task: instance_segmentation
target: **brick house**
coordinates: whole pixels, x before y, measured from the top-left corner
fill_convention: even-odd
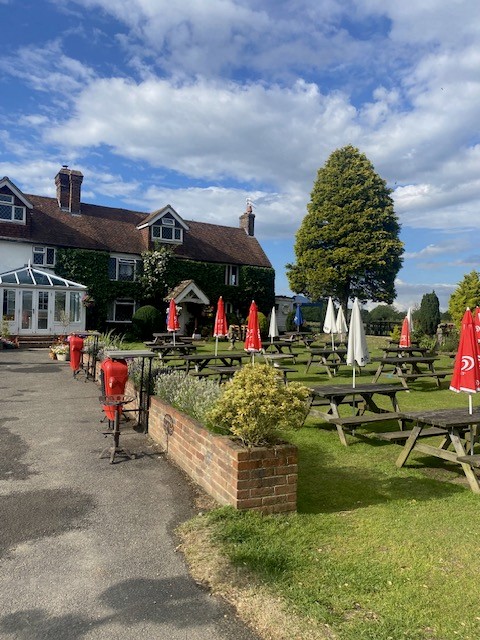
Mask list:
[[[61,319],[70,321],[63,331],[83,330],[86,324],[96,328],[127,327],[136,308],[145,302],[139,282],[142,253],[162,245],[171,247],[174,264],[167,282],[171,290],[178,287],[180,299],[175,301],[183,305],[182,326],[185,331],[194,317],[216,303],[220,294],[225,300],[227,312],[245,314],[251,298],[255,297],[259,307],[267,314],[274,302],[274,272],[270,262],[254,235],[254,215],[250,204],[240,217],[238,228],[184,220],[170,204],[150,213],[89,204],[81,201],[82,173],[64,166],[55,176],[56,198],[23,193],[7,176],[0,180],[0,295],[3,307],[3,317],[9,324],[10,333],[16,335],[61,333]],[[98,299],[94,311],[86,310],[82,302],[87,292]],[[188,286],[178,286],[188,281]]]

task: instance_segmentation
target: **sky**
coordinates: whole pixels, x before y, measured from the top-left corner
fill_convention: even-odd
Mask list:
[[[276,294],[291,295],[284,265],[295,260],[294,237],[303,219],[317,173],[333,151],[350,143],[364,153],[391,189],[405,247],[403,267],[397,275],[395,305],[400,311],[420,304],[423,294],[436,291],[442,310],[463,276],[478,268],[480,256],[480,12],[477,0],[151,0],[0,0],[2,51],[0,58],[0,176],[6,175],[25,193],[55,196],[54,177],[63,164],[83,172],[82,201],[149,212],[170,204],[184,219],[236,226],[248,199],[254,204],[255,234],[276,270]]]

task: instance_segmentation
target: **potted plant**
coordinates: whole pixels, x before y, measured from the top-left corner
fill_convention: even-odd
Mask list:
[[[63,343],[59,343],[49,348],[55,355],[56,359],[60,361],[67,361],[69,354],[69,348],[68,344]]]

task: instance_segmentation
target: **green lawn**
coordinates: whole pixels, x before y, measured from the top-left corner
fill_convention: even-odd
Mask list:
[[[298,513],[290,516],[267,516],[221,508],[197,519],[193,526],[210,528],[215,539],[233,564],[247,568],[276,594],[280,594],[291,609],[304,616],[329,625],[334,637],[343,640],[448,640],[456,638],[476,640],[480,635],[480,612],[477,580],[480,573],[480,557],[477,537],[480,530],[480,497],[470,491],[459,467],[415,452],[401,470],[394,465],[401,447],[378,440],[368,431],[359,430],[355,437],[347,435],[348,447],[342,447],[336,432],[326,429],[325,423],[309,420],[301,431],[289,433],[287,438],[299,447]],[[417,409],[467,406],[467,396],[448,391],[448,379],[437,389],[433,379],[423,379],[398,395],[401,408]],[[332,382],[318,365],[313,365],[307,377],[304,364],[299,364],[295,378],[310,386]],[[351,381],[351,368],[345,368],[334,380],[339,383]],[[369,365],[358,381],[370,382],[375,366]],[[372,355],[379,355],[378,347],[383,339],[371,339]],[[453,362],[446,356],[438,368],[450,368]],[[393,382],[395,378],[384,376],[380,382]],[[307,355],[301,355],[298,361],[305,363]],[[212,342],[202,349],[214,348]]]

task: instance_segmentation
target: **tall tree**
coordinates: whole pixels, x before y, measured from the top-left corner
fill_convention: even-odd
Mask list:
[[[459,284],[457,288],[451,296],[449,302],[449,311],[454,322],[459,328],[464,313],[467,307],[473,310],[476,306],[480,306],[480,277],[478,271],[474,270],[465,276]]]
[[[402,263],[403,244],[399,239],[400,226],[394,211],[392,198],[384,180],[375,172],[372,163],[357,149],[350,145],[333,152],[323,167],[319,169],[305,217],[297,233],[295,246],[296,264],[286,264],[288,278],[292,291],[302,293],[315,300],[332,295],[346,309],[348,300],[357,297],[363,302],[367,300],[392,303],[396,295],[394,281]]]
[[[440,322],[440,311],[438,298],[434,291],[431,293],[423,295],[418,313],[415,316],[415,328],[421,333],[431,336],[436,335],[437,329]]]

